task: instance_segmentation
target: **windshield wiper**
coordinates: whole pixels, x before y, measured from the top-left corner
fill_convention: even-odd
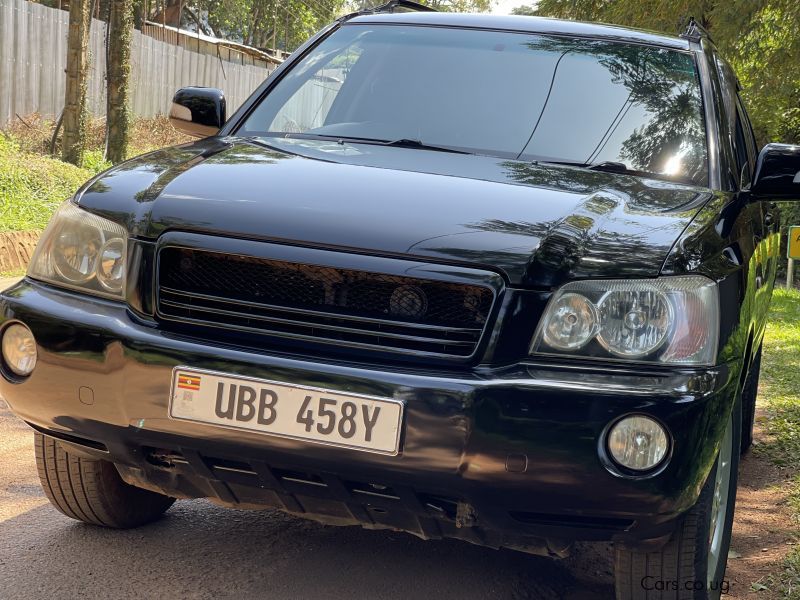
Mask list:
[[[605,161],[600,163],[586,165],[590,170],[628,174],[645,174],[641,171],[631,169],[623,163],[610,161]]]
[[[443,146],[439,146],[427,144],[417,139],[405,138],[401,138],[394,140],[388,140],[375,138],[352,136],[343,136],[324,134],[302,133],[295,134],[290,133],[280,136],[289,139],[316,139],[336,141],[340,144],[348,143],[367,144],[383,146],[425,150],[461,154],[472,154],[464,150]]]
[[[665,178],[662,174],[643,171],[632,169],[620,162],[606,161],[599,163],[583,163],[575,161],[554,161],[548,160],[546,161],[534,161],[539,163],[563,165],[603,172],[616,173],[656,178]]]
[[[419,140],[406,138],[403,138],[391,141],[375,142],[385,146],[406,148],[426,150],[462,154],[469,154],[469,152],[448,147],[438,146],[426,144]]]

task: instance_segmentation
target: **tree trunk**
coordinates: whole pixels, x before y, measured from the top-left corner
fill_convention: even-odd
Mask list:
[[[125,160],[129,136],[130,114],[129,106],[130,88],[129,84],[130,70],[131,41],[133,34],[133,0],[111,0],[109,31],[110,43],[107,70],[107,159],[115,164]]]
[[[86,93],[89,59],[88,43],[91,20],[92,0],[71,0],[69,10],[69,22],[64,117],[64,130],[62,148],[62,156],[63,160],[77,165],[81,164],[85,147],[86,107]]]

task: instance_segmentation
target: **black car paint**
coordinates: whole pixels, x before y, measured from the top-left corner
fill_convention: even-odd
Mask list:
[[[234,138],[220,138],[139,158],[113,169],[83,191],[79,205],[95,213],[122,222],[136,238],[155,239],[166,231],[175,230],[288,242],[319,247],[480,265],[503,273],[510,285],[548,289],[569,279],[601,276],[654,277],[673,243],[711,194],[706,189],[584,169],[407,149],[325,143],[283,144],[293,155]],[[341,201],[329,198],[331,189],[341,190]]]
[[[26,280],[0,296],[0,324],[18,320],[30,325],[39,342],[39,367],[27,381],[0,381],[0,392],[27,422],[94,455],[114,458],[127,481],[184,496],[209,496],[228,503],[267,503],[298,513],[297,490],[269,475],[279,469],[321,474],[332,497],[318,500],[319,506],[345,506],[354,522],[405,529],[426,537],[450,536],[484,544],[559,555],[572,539],[612,539],[631,545],[654,543],[670,535],[677,518],[694,503],[713,462],[725,419],[762,335],[777,262],[778,232],[764,224],[771,205],[737,188],[730,126],[722,116],[730,82],[719,80],[713,47],[620,29],[551,22],[538,25],[560,35],[603,36],[693,51],[700,66],[708,125],[711,185],[709,189],[573,168],[403,149],[358,146],[356,153],[320,143],[281,143],[274,149],[235,137],[236,127],[257,100],[327,29],[283,65],[213,138],[139,157],[95,178],[77,195],[81,207],[125,225],[132,234],[127,307]],[[422,365],[387,356],[367,361],[343,348],[308,355],[290,348],[256,348],[160,330],[155,315],[155,252],[165,238],[184,244],[200,236],[233,252],[265,242],[339,255],[355,267],[398,258],[445,271],[449,265],[490,270],[502,277],[502,289],[484,345],[469,365],[427,362]],[[704,274],[719,282],[722,319],[717,367],[697,369],[527,357],[528,345],[551,292],[561,283],[578,278],[645,277],[692,272]],[[335,389],[404,398],[408,410],[401,457],[393,458],[187,424],[177,426],[166,418],[169,372],[181,364]],[[672,433],[672,455],[662,470],[639,478],[604,463],[602,433],[617,417],[641,411],[660,419]],[[363,20],[514,29],[530,22],[432,14],[358,17]],[[400,499],[359,502],[343,482],[389,485]],[[189,465],[148,463],[147,448],[180,450]],[[252,465],[255,478],[214,469],[201,455]],[[458,514],[440,514],[418,498],[453,498]],[[94,403],[82,402],[80,386],[93,388]]]

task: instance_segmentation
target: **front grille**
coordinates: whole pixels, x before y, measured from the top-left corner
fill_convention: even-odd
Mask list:
[[[469,357],[475,352],[492,307],[495,292],[489,287],[409,277],[172,247],[161,249],[159,257],[158,314],[162,319],[280,338],[289,338],[392,352],[418,352],[455,357]]]

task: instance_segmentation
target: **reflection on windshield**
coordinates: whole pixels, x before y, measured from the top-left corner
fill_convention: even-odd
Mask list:
[[[287,73],[241,127],[239,135],[278,136],[318,136],[383,140],[412,140],[428,146],[498,156],[504,158],[585,164],[616,163],[630,170],[700,185],[707,183],[707,154],[699,83],[692,54],[668,49],[601,40],[574,39],[515,33],[422,27],[348,24],[332,34]]]

